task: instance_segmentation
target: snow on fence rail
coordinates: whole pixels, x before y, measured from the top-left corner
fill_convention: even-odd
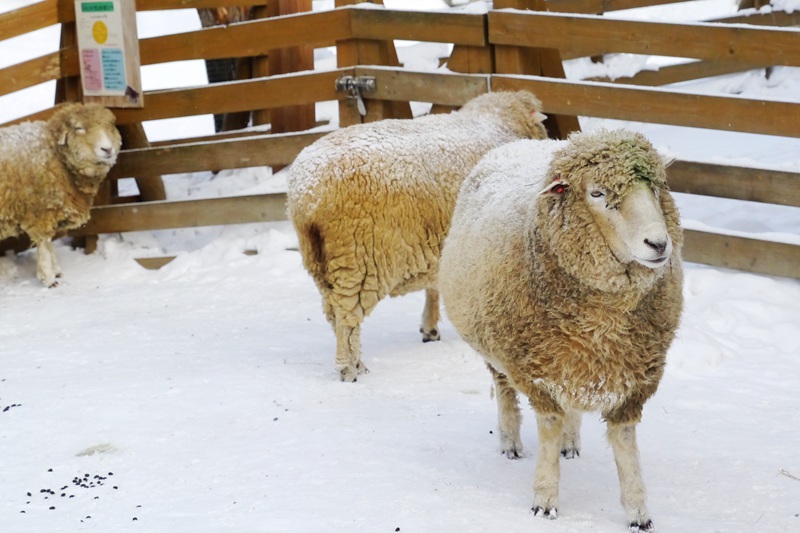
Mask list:
[[[710,96],[654,87],[675,78],[700,77],[773,65],[800,65],[800,31],[774,27],[730,25],[723,22],[675,24],[614,20],[598,16],[503,10],[499,8],[542,8],[544,0],[494,0],[495,9],[484,15],[338,7],[334,10],[272,17],[140,40],[142,65],[194,59],[253,58],[257,61],[278,49],[336,47],[339,68],[278,74],[258,68],[250,79],[188,88],[145,91],[145,108],[114,110],[123,129],[149,120],[215,113],[231,113],[280,109],[338,100],[341,125],[410,115],[408,101],[433,102],[435,111],[452,108],[487,90],[530,89],[542,99],[552,131],[562,136],[577,125],[576,116],[599,117],[796,137],[800,104],[724,96]],[[146,142],[124,149],[109,179],[231,168],[288,165],[301,149],[323,134],[302,131],[290,134],[231,132],[210,137],[161,142],[155,147]],[[107,198],[108,205],[95,206],[91,223],[74,234],[83,236],[112,232],[254,222],[285,218],[283,194],[177,202],[149,202],[144,198]],[[669,167],[670,184],[675,191],[800,207],[800,174],[681,161]],[[687,230],[686,259],[751,271],[800,278],[800,246]],[[562,57],[595,56],[609,51],[697,58],[696,64],[661,69],[668,74],[646,73],[629,84],[563,80]],[[0,70],[0,96],[48,80],[74,79],[79,73],[76,48],[63,38],[61,51]],[[0,40],[60,22],[66,34],[74,16],[70,2],[51,0],[0,15]],[[393,39],[454,44],[445,72],[415,72],[398,66]],[[666,0],[551,0],[545,3],[551,8],[580,13],[673,3]],[[377,91],[363,94],[367,113],[361,118],[352,99],[335,90],[335,80],[343,75],[375,77]],[[137,0],[137,9],[206,8],[230,3],[222,0]],[[796,23],[791,13],[782,18],[773,12],[769,22]],[[236,4],[260,7],[265,1],[245,0]],[[749,19],[760,25],[767,19],[756,14]],[[42,118],[49,110],[22,119]],[[337,0],[337,4],[353,3],[357,0]]]

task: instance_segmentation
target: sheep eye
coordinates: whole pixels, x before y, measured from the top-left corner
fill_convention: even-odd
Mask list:
[[[596,190],[595,190],[590,192],[590,196],[594,198],[600,198],[606,195],[602,192],[604,191]]]
[[[77,126],[74,131],[79,134],[84,134],[86,133],[86,129],[85,128],[81,126]]]

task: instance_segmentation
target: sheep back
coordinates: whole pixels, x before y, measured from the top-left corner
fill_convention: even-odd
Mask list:
[[[289,215],[297,230],[304,263],[323,293],[334,291],[339,306],[361,318],[387,295],[396,295],[435,286],[440,252],[461,182],[484,153],[495,146],[524,137],[545,138],[539,101],[529,92],[491,93],[475,98],[458,111],[447,115],[431,115],[409,120],[388,120],[352,126],[333,132],[303,150],[292,165],[288,193]]]
[[[514,387],[526,394],[537,412],[560,412],[567,409],[600,411],[611,421],[639,421],[644,401],[655,392],[664,368],[666,352],[673,339],[682,309],[680,251],[681,234],[674,204],[666,189],[659,196],[670,234],[676,244],[667,265],[654,270],[635,264],[613,266],[601,238],[585,220],[578,226],[561,217],[540,192],[551,181],[561,159],[571,149],[568,141],[522,141],[497,148],[485,156],[462,186],[441,261],[440,289],[448,316],[464,339],[495,369],[509,377]],[[601,281],[617,276],[619,268],[631,275],[627,288],[616,282],[608,286]],[[578,261],[581,265],[564,267],[563,261]],[[570,253],[554,253],[554,248],[575,250]],[[583,164],[592,164],[591,156]]]

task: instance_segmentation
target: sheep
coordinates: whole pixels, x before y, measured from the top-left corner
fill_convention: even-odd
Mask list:
[[[439,257],[460,185],[480,157],[496,146],[523,138],[546,138],[540,101],[528,91],[487,93],[472,99],[458,111],[445,115],[429,115],[412,119],[390,119],[347,127],[330,133],[304,149],[293,162],[288,179],[288,212],[297,233],[303,262],[322,295],[323,311],[336,336],[336,367],[342,381],[351,382],[367,370],[360,355],[360,329],[362,321],[386,295],[397,296],[424,289],[426,296],[420,331],[424,342],[438,340],[439,298],[436,288]]]
[[[0,129],[0,239],[26,234],[37,247],[37,277],[47,287],[57,287],[56,278],[62,276],[51,241],[59,233],[82,226],[89,218],[89,211],[100,184],[116,161],[121,144],[121,136],[115,126],[115,116],[108,109],[96,104],[67,103],[58,106],[48,121],[26,122]]]
[[[556,519],[558,511],[559,453],[569,459],[580,454],[580,418],[582,412],[599,411],[607,424],[607,435],[615,456],[621,488],[621,499],[632,532],[654,531],[647,509],[636,440],[636,424],[640,421],[644,403],[655,392],[664,371],[666,353],[674,337],[682,311],[682,234],[678,213],[666,183],[665,163],[643,135],[623,130],[603,131],[573,134],[566,140],[518,141],[496,149],[486,155],[462,185],[440,262],[440,286],[445,312],[463,339],[481,355],[493,378],[497,402],[501,450],[509,459],[521,456],[519,392],[527,396],[536,414],[539,444],[532,509],[535,515]]]

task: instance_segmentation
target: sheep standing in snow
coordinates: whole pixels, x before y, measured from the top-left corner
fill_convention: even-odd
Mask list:
[[[55,287],[60,273],[51,239],[58,233],[79,227],[88,220],[90,207],[101,183],[115,162],[121,143],[121,137],[115,126],[115,117],[110,111],[99,105],[70,103],[59,106],[48,121],[28,122],[0,129],[0,239],[16,236],[26,233],[37,247],[37,277],[48,287]]]
[[[642,135],[619,130],[573,135],[566,141],[518,141],[488,153],[462,185],[440,265],[440,287],[447,314],[465,340],[482,355],[493,377],[497,396],[501,449],[511,459],[520,455],[520,415],[516,391],[524,392],[537,414],[539,444],[533,507],[535,515],[557,518],[560,453],[569,459],[580,452],[580,412],[599,411],[605,419],[618,470],[622,500],[632,532],[654,530],[646,505],[635,433],[645,401],[656,391],[682,310],[681,232],[678,214],[666,184],[664,162]]]
[[[439,257],[461,183],[481,157],[492,148],[517,139],[546,137],[540,101],[528,91],[488,93],[473,99],[458,111],[447,115],[431,115],[409,120],[388,120],[352,126],[333,132],[301,151],[290,170],[288,198],[289,214],[298,234],[303,263],[322,293],[323,310],[337,337],[336,366],[343,381],[355,381],[366,369],[360,358],[360,327],[363,320],[386,295],[396,296],[423,289],[427,290],[421,330],[423,341],[438,340],[439,297],[436,288]]]

